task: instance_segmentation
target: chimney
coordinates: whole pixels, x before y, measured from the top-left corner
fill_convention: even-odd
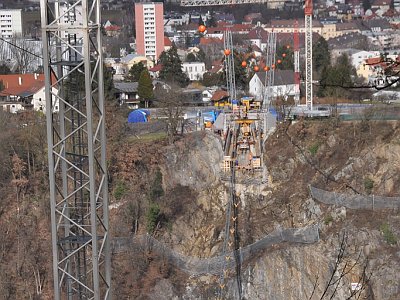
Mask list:
[[[19,76],[19,85],[22,85],[22,77]]]
[[[38,74],[36,73],[34,73],[34,79],[37,80],[38,78]]]

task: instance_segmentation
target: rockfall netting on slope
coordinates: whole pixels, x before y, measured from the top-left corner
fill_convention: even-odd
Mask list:
[[[365,195],[349,195],[333,192],[327,191],[310,186],[310,190],[312,198],[322,203],[330,205],[343,206],[347,208],[354,209],[398,209],[400,208],[400,197],[388,197],[372,195],[369,196]]]
[[[198,276],[208,274],[217,275],[221,273],[222,267],[225,261],[228,268],[231,268],[235,266],[234,252],[229,252],[224,256],[217,256],[209,258],[197,258],[185,256],[173,250],[163,243],[155,239],[149,235],[142,235],[131,238],[114,238],[112,245],[113,253],[118,253],[125,252],[129,250],[150,251],[154,252],[176,267],[186,272],[192,276]],[[302,228],[296,228],[284,229],[280,228],[254,243],[239,249],[239,255],[242,263],[248,261],[257,254],[271,246],[285,242],[292,243],[311,244],[319,241],[319,233],[318,224]]]

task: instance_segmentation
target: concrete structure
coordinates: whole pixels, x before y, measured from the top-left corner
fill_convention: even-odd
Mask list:
[[[135,17],[137,55],[143,55],[154,61],[158,59],[159,55],[164,51],[164,28],[163,5],[161,2],[155,3],[135,3]]]
[[[191,81],[196,80],[201,80],[203,77],[203,75],[206,71],[204,62],[183,62],[182,65],[182,69],[188,76]]]
[[[0,37],[5,38],[11,38],[17,36],[22,36],[23,32],[22,19],[22,9],[1,9],[0,12]]]

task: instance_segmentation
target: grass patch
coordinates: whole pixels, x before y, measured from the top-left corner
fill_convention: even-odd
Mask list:
[[[308,148],[310,149],[308,149],[311,155],[314,156],[316,155],[320,146],[319,142],[315,143]]]
[[[150,133],[138,136],[131,136],[128,138],[128,142],[131,144],[137,143],[148,142],[152,142],[162,140],[166,138],[167,136],[168,135],[164,132],[157,132],[155,133]]]
[[[387,223],[383,223],[380,227],[380,231],[381,231],[386,242],[390,245],[395,245],[397,242],[397,238],[391,230],[388,224]]]

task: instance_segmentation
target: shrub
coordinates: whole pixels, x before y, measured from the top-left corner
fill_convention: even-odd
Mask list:
[[[147,232],[151,234],[152,233],[153,233],[156,227],[158,220],[160,216],[160,209],[159,205],[155,203],[151,203],[149,207],[149,209],[146,216],[147,222]]]
[[[385,223],[380,226],[380,230],[382,233],[386,242],[390,245],[395,245],[397,242],[397,238],[391,230],[388,224],[386,223]]]
[[[118,181],[114,190],[114,196],[117,201],[121,200],[124,195],[128,192],[128,188],[124,181]]]
[[[374,181],[370,178],[368,177],[364,179],[364,187],[367,193],[370,194],[372,190],[374,185]]]
[[[328,217],[327,215],[324,221],[325,225],[327,225],[333,222],[333,218],[332,215],[328,215]]]

